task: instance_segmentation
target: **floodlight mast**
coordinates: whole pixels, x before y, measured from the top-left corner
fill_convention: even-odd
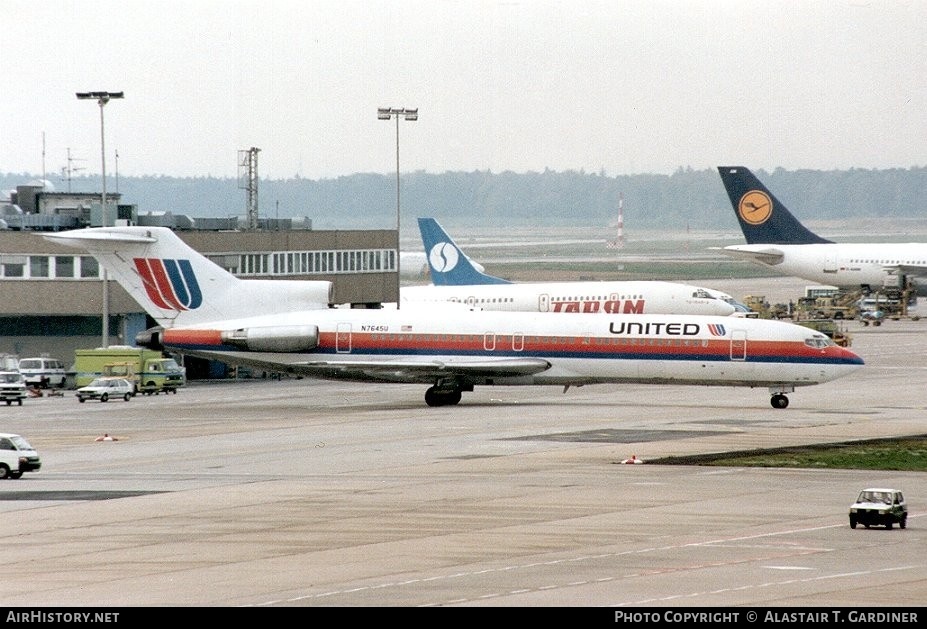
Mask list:
[[[101,179],[102,183],[101,200],[101,220],[103,228],[108,226],[108,217],[106,193],[105,140],[104,113],[104,106],[112,99],[124,99],[124,92],[94,91],[90,92],[77,92],[76,97],[80,100],[95,100],[99,103],[100,113],[101,145]],[[103,268],[103,296],[102,347],[107,348],[109,344],[109,301],[108,280],[106,270]]]
[[[400,309],[400,271],[399,267],[400,255],[399,230],[400,230],[400,180],[399,157],[399,121],[400,117],[408,121],[418,121],[418,108],[413,109],[401,108],[378,108],[377,115],[378,120],[389,120],[395,117],[396,123],[396,230],[397,234],[396,253],[396,269],[397,287],[396,289],[397,309]]]

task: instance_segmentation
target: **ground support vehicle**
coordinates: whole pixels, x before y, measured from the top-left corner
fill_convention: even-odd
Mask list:
[[[15,402],[22,407],[23,400],[27,397],[27,389],[24,377],[19,371],[0,371],[0,398],[8,407]]]
[[[19,360],[19,371],[23,374],[27,386],[44,389],[49,388],[63,388],[67,378],[65,366],[60,360],[43,356],[38,357],[24,358]]]
[[[41,465],[41,459],[35,450],[26,439],[19,435],[10,433],[0,433],[0,479],[19,479],[24,472],[40,470]]]
[[[128,346],[111,346],[106,348],[80,349],[75,351],[75,379],[77,387],[87,386],[93,379],[100,377],[118,377],[127,379],[135,385],[135,392],[150,395],[161,392],[174,393],[186,384],[186,370],[174,360],[155,350]]]

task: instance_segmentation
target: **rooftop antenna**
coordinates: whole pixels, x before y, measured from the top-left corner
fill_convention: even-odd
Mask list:
[[[607,242],[607,247],[618,249],[624,247],[623,222],[623,193],[619,193],[617,233],[616,240]]]
[[[72,158],[69,146],[67,149],[67,165],[61,169],[62,171],[62,177],[67,181],[68,193],[71,193],[71,186],[72,174],[77,171],[85,170],[85,168],[73,166],[73,162],[78,160],[78,158]],[[78,161],[84,161],[82,158]]]

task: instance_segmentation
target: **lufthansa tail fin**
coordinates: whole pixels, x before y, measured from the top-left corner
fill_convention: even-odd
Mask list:
[[[418,218],[418,222],[433,284],[437,286],[490,284],[510,284],[507,280],[486,274],[477,269],[467,255],[463,253],[436,220],[432,218]]]
[[[718,169],[743,233],[748,244],[815,244],[832,242],[815,234],[802,225],[776,197],[762,184],[750,170],[742,166],[722,166]]]
[[[273,314],[330,307],[333,292],[331,281],[315,281],[240,279],[199,253],[187,244],[168,227],[120,227],[91,228],[43,234],[49,241],[84,249],[97,260],[100,266],[114,279],[163,327],[185,326],[215,321],[251,317],[259,309],[262,313]]]

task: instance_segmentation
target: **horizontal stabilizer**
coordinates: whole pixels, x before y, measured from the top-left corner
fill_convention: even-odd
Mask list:
[[[782,263],[784,259],[784,252],[773,247],[768,247],[753,249],[742,248],[741,246],[729,246],[722,248],[713,247],[712,249],[717,250],[726,255],[733,258],[751,261],[771,266],[777,265]]]

